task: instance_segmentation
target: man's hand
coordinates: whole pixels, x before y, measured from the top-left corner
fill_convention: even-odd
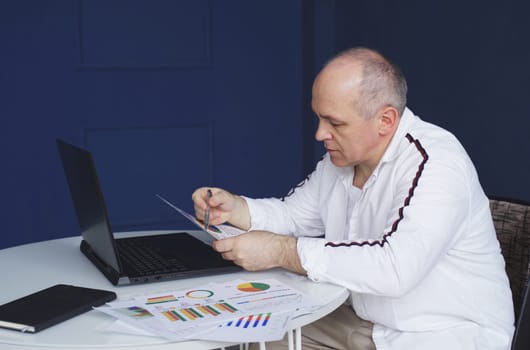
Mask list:
[[[250,227],[250,215],[248,207],[245,200],[241,197],[219,188],[202,187],[194,191],[192,195],[192,199],[194,203],[195,215],[199,220],[203,220],[208,203],[210,207],[209,222],[213,225],[218,225],[227,222],[235,226],[244,230],[248,230]],[[212,196],[208,199],[208,190],[211,190]]]
[[[304,275],[307,273],[301,265],[296,248],[297,241],[295,237],[280,235],[265,231],[252,231],[235,237],[214,241],[213,246],[215,250],[221,253],[224,259],[229,260],[249,271],[256,271],[279,267]]]

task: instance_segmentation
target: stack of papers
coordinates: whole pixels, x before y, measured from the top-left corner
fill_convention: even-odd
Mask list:
[[[95,309],[112,316],[141,331],[137,333],[156,335],[175,341],[196,339],[235,342],[253,342],[281,340],[285,334],[289,320],[297,314],[312,309],[314,304],[302,293],[274,279],[266,279],[258,281],[247,281],[239,279],[224,283],[211,283],[193,288],[141,296],[124,301],[113,302]]]

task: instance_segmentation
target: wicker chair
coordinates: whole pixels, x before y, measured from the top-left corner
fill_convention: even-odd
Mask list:
[[[527,302],[528,295],[530,287],[529,283],[530,267],[530,203],[517,200],[495,197],[490,197],[490,206],[495,227],[497,234],[506,263],[506,269],[509,279],[512,292],[515,312],[516,328],[512,345],[512,350],[530,349],[530,301]]]

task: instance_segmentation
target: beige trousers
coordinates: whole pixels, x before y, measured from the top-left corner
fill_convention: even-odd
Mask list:
[[[358,317],[349,305],[344,304],[323,318],[309,325],[302,327],[302,350],[325,349],[364,350],[374,350],[376,349],[372,339],[372,334],[373,324]],[[275,342],[270,342],[266,343],[266,350],[288,349],[287,336],[283,340]],[[255,350],[259,349],[259,344],[251,344],[250,349]]]

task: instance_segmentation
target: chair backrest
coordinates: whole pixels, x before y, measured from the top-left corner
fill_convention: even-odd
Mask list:
[[[530,269],[530,203],[518,200],[494,197],[490,197],[490,206],[495,227],[502,251],[506,264],[506,269],[509,280],[513,298],[516,324],[516,335],[514,338],[514,346],[522,317],[528,318],[530,315],[524,314],[524,310],[529,308],[525,303],[525,297],[528,293]]]
[[[529,298],[530,283],[527,287],[525,299],[523,301],[521,308],[520,316],[517,322],[517,325],[513,339],[512,350],[526,350],[530,349],[530,302]]]

